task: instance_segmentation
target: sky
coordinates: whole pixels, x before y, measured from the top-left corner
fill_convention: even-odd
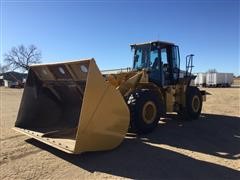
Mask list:
[[[179,46],[181,58],[181,69],[185,70],[185,56],[191,53],[194,53],[194,67],[193,72],[203,72],[214,68],[220,72],[231,72],[236,75],[240,75],[240,49],[239,45],[240,39],[239,33],[240,29],[240,4],[239,0],[149,0],[124,0],[114,1],[104,0],[100,1],[96,0],[83,1],[79,0],[59,1],[44,0],[40,1],[17,0],[0,0],[1,10],[0,16],[1,22],[1,44],[0,59],[3,64],[3,54],[8,52],[13,46],[34,44],[42,51],[42,63],[90,58],[95,58],[100,70],[128,67],[132,66],[133,53],[130,48],[130,44],[147,42],[157,40],[172,42]]]

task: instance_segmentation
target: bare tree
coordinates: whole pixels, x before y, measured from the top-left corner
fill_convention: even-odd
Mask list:
[[[0,64],[0,73],[4,73],[8,71],[8,66]]]
[[[36,46],[32,45],[30,45],[27,49],[25,46],[21,45],[17,47],[13,47],[8,53],[4,54],[4,60],[9,69],[16,70],[14,69],[19,69],[24,71],[29,69],[29,65],[33,64],[40,63],[41,56],[41,52],[38,50]]]

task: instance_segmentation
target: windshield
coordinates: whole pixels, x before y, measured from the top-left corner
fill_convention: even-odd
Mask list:
[[[135,49],[134,60],[133,69],[140,70],[144,68],[155,69],[159,69],[160,63],[159,54],[158,56],[158,51],[157,49],[149,50],[149,48],[138,48],[140,49]]]
[[[134,58],[134,62],[133,69],[139,69],[146,68],[147,66],[148,57],[147,57],[148,55],[146,54],[148,54],[145,49],[136,49],[135,52]]]
[[[141,69],[149,67],[149,51],[146,47],[146,50],[145,48],[143,49],[136,49],[134,55],[134,60],[133,69]]]

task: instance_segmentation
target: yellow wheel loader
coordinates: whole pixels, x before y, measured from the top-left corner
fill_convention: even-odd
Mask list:
[[[179,47],[171,43],[159,41],[146,43],[130,45],[134,53],[133,68],[111,70],[100,72],[96,64],[94,59],[90,59],[71,62],[49,64],[33,65],[30,67],[14,129],[29,136],[56,148],[69,153],[78,154],[82,152],[108,150],[117,147],[123,140],[129,128],[139,134],[148,133],[154,130],[158,124],[158,121],[168,112],[177,112],[180,117],[185,120],[197,119],[201,113],[202,103],[206,97],[205,91],[201,91],[196,87],[191,86],[190,82],[196,77],[191,74],[193,55],[186,56],[186,71],[180,71],[180,64]]]

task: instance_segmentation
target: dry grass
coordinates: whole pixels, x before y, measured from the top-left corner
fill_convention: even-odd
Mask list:
[[[240,88],[206,89],[210,94],[204,104],[202,117],[198,120],[189,122],[182,122],[175,119],[174,115],[161,121],[158,128],[152,133],[148,135],[137,137],[130,134],[126,136],[125,140],[120,147],[112,151],[105,152],[87,153],[80,155],[70,155],[57,150],[35,140],[16,132],[11,129],[14,125],[22,93],[22,90],[0,88],[0,99],[0,128],[1,150],[0,165],[1,179],[97,179],[108,178],[115,179],[115,178],[162,179],[238,179],[240,175]]]
[[[240,83],[240,78],[234,78],[233,83],[233,85],[238,85],[239,87]]]
[[[240,115],[240,88],[207,88],[203,90],[205,90],[212,95],[207,96],[207,101],[208,102],[204,103],[203,109],[203,112],[206,113],[222,115],[237,116],[239,117]]]

